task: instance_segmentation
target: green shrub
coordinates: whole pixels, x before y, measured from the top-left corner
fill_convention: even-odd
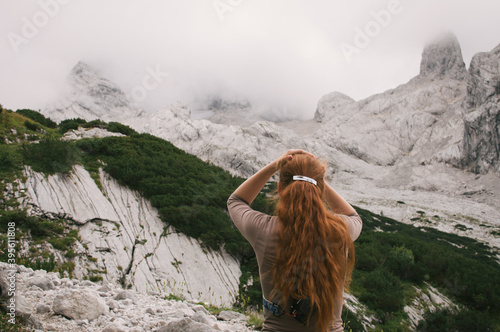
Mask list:
[[[70,130],[77,130],[79,126],[83,125],[87,122],[86,121],[80,118],[73,118],[75,119],[70,119],[64,120],[59,123],[59,131],[62,135],[63,134]]]
[[[72,142],[60,140],[49,136],[46,136],[37,143],[33,144],[23,144],[23,153],[26,164],[32,166],[35,171],[42,172],[47,174],[62,173],[68,173],[72,168],[78,159],[78,151]]]
[[[349,332],[363,332],[366,330],[365,329],[362,323],[356,315],[345,306],[343,306],[342,311],[342,318],[344,326],[344,331]]]
[[[117,122],[109,122],[107,129],[108,131],[120,133],[125,135],[129,136],[133,134],[137,134],[137,132],[133,129],[128,126],[122,124]]]
[[[385,266],[395,275],[402,279],[406,279],[410,276],[415,265],[415,261],[413,253],[411,250],[402,246],[400,247],[394,247],[389,251],[387,259]]]
[[[359,239],[359,241],[355,242],[356,248],[356,269],[367,271],[372,271],[382,265],[386,259],[387,253],[390,249],[390,245],[386,244],[381,244],[380,242],[362,241],[367,237],[363,237]]]
[[[14,171],[21,168],[22,162],[21,164],[22,158],[18,151],[17,147],[12,145],[8,145],[0,144],[0,171]]]
[[[489,312],[464,309],[457,311],[450,310],[448,307],[443,309],[439,309],[434,312],[427,311],[424,315],[423,320],[419,321],[416,331],[421,332],[441,332],[445,331],[468,332],[474,332],[497,331],[498,327],[495,322],[488,313]]]
[[[41,129],[41,126],[35,122],[33,122],[26,120],[24,123],[27,129],[34,131]]]
[[[404,298],[400,280],[385,268],[381,268],[368,273],[365,277],[362,283],[366,291],[361,294],[360,299],[362,301],[372,308],[376,308],[377,314],[382,320],[385,320],[387,314],[396,312],[402,310],[404,306]]]
[[[95,119],[97,120],[94,120],[87,122],[82,125],[82,127],[87,128],[100,128],[104,129],[107,127],[107,123],[99,119]]]
[[[19,109],[15,112],[19,114],[20,114],[46,127],[51,128],[55,128],[58,126],[55,122],[36,111],[28,109]]]
[[[63,250],[67,250],[69,246],[75,242],[76,240],[75,238],[71,237],[66,237],[62,236],[64,237],[55,237],[49,238],[48,242],[56,249]]]

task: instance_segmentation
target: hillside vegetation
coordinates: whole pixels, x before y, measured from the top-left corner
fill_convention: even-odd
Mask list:
[[[28,110],[14,112],[2,109],[0,116],[0,170],[2,193],[0,199],[0,247],[6,249],[5,231],[9,220],[15,219],[21,230],[18,236],[32,236],[34,241],[45,241],[56,247],[65,248],[68,262],[72,260],[71,245],[79,236],[63,223],[28,216],[18,208],[17,201],[4,196],[6,186],[16,178],[22,178],[22,165],[30,165],[34,170],[48,174],[70,172],[75,163],[83,164],[92,175],[101,167],[123,185],[138,191],[156,207],[162,220],[185,234],[202,241],[207,250],[218,250],[222,247],[240,260],[242,271],[239,306],[261,305],[261,296],[256,260],[250,245],[233,226],[227,214],[226,199],[244,179],[232,176],[227,172],[179,149],[166,141],[150,135],[137,133],[130,128],[117,123],[105,123],[100,120],[89,122],[79,119],[68,120],[56,125],[36,112]],[[352,313],[345,309],[343,315],[347,331],[363,331],[362,316],[372,316],[376,318],[374,331],[411,331],[404,307],[411,304],[417,296],[416,287],[425,291],[429,284],[436,287],[459,307],[427,312],[417,327],[417,331],[500,331],[500,267],[489,247],[472,239],[445,233],[431,228],[410,226],[356,207],[364,222],[363,232],[355,243],[357,260],[351,291],[367,308],[365,312]],[[84,139],[75,142],[59,140],[63,133],[78,126],[103,128],[122,133],[128,136]],[[34,253],[20,262],[28,266],[56,271],[71,271],[71,266],[55,266],[50,257],[44,257],[42,252]],[[273,207],[262,193],[253,207],[270,214]],[[435,218],[422,212],[416,218]],[[6,254],[1,254],[0,259],[6,261]],[[250,278],[254,283],[247,287]]]

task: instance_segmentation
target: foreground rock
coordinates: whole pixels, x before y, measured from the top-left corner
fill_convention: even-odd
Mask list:
[[[58,314],[73,320],[86,320],[90,321],[109,311],[108,307],[104,301],[94,289],[77,289],[75,290],[71,290],[55,297],[53,303],[52,309],[55,314]]]
[[[48,273],[42,270],[34,270],[21,266],[15,266],[17,302],[22,306],[16,314],[16,323],[22,317],[38,330],[47,331],[128,332],[157,331],[181,332],[190,331],[198,332],[213,331],[251,331],[241,316],[245,316],[230,311],[224,314],[224,320],[220,320],[215,316],[210,314],[202,305],[191,302],[167,300],[157,294],[145,294],[129,290],[124,290],[109,283],[103,286],[87,281],[71,280],[67,278],[60,278],[59,273]],[[6,286],[5,277],[10,269],[9,265],[5,263],[0,263],[0,281],[5,280],[0,285],[2,292]],[[43,289],[30,281],[34,279],[42,279],[50,281],[54,286],[50,288]]]

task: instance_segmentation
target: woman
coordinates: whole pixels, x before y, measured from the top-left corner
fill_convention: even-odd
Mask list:
[[[289,150],[279,158],[272,162],[241,184],[228,199],[228,210],[235,225],[250,243],[256,253],[264,298],[265,320],[263,331],[343,331],[341,316],[343,300],[343,290],[347,287],[354,264],[354,251],[353,242],[360,234],[362,222],[354,209],[333,189],[324,180],[325,166],[313,155],[303,150]],[[278,194],[279,198],[276,209],[277,216],[272,216],[253,210],[249,206],[276,171],[279,171]],[[327,203],[332,212],[328,212],[323,202]]]

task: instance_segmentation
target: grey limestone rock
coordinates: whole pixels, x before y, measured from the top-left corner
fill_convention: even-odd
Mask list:
[[[212,332],[216,330],[209,326],[195,321],[189,318],[184,318],[179,320],[173,321],[162,327],[157,332],[183,332],[187,331],[194,332]]]
[[[100,298],[96,291],[84,287],[83,289],[73,290],[69,292],[55,296],[53,304],[53,310],[55,314],[59,314],[73,320],[82,320],[87,319],[90,321],[108,312],[108,307],[103,299]]]
[[[244,315],[240,313],[234,311],[228,310],[224,310],[219,313],[217,317],[218,317],[218,319],[226,321],[242,321],[247,319],[248,318]]]
[[[203,324],[210,325],[216,322],[216,320],[214,316],[210,316],[204,313],[205,312],[198,311],[192,316],[190,318],[195,321]]]
[[[50,306],[47,305],[43,303],[41,303],[36,306],[36,312],[41,314],[50,312]]]
[[[468,93],[465,102],[466,112],[464,116],[463,158],[461,162],[463,167],[467,168],[476,173],[485,173],[491,170],[500,174],[500,45],[490,52],[485,52],[477,54],[473,57],[469,71],[470,76],[468,82],[467,91]]]
[[[54,289],[54,283],[49,278],[45,277],[39,278],[41,277],[34,277],[30,278],[27,283],[28,286],[36,286],[42,289],[43,290],[47,290]]]
[[[317,108],[314,115],[314,119],[318,122],[325,122],[331,118],[336,116],[336,109],[342,106],[348,104],[353,103],[356,101],[348,96],[339,92],[333,92],[326,95],[321,98],[318,103]]]
[[[113,298],[116,300],[122,300],[129,299],[133,301],[134,303],[136,300],[136,296],[134,292],[126,290],[124,290],[120,292]]]
[[[108,325],[101,331],[104,332],[126,332],[127,330],[127,329],[118,324],[114,323],[112,323]]]

